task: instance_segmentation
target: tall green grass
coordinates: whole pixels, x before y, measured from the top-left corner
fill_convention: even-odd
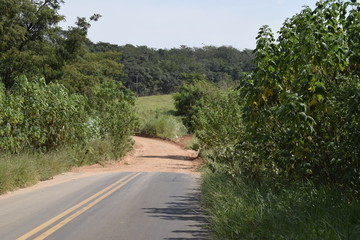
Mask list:
[[[0,194],[20,188],[30,186],[40,181],[51,179],[54,176],[69,170],[73,167],[97,163],[102,164],[116,159],[116,155],[114,146],[110,140],[105,139],[101,140],[96,140],[80,148],[66,148],[52,152],[47,153],[29,152],[23,152],[19,154],[0,154]]]
[[[183,135],[184,135],[188,132],[182,122],[181,118],[174,116],[175,108],[173,99],[171,95],[157,95],[153,96],[139,97],[136,103],[137,111],[140,121],[140,126],[138,130],[137,129],[138,134],[150,136],[170,139],[174,139]]]
[[[158,95],[141,97],[137,98],[136,105],[138,113],[141,117],[143,117],[149,115],[153,115],[157,113],[165,113],[170,114],[175,111],[174,101],[172,96],[173,95],[170,94],[166,95]]]
[[[63,151],[55,153],[48,154],[30,153],[23,153],[15,155],[4,154],[0,156],[0,194],[19,188],[23,188],[34,184],[39,181],[44,180],[51,179],[54,175],[58,174],[67,170],[71,167],[71,158],[66,151]]]
[[[306,240],[311,239],[337,240],[341,239],[352,240],[360,239],[360,199],[342,192],[337,189],[319,186],[315,186],[310,183],[299,183],[295,185],[267,186],[254,186],[246,184],[240,179],[235,180],[225,173],[213,173],[206,171],[203,176],[202,186],[203,198],[203,203],[209,214],[209,220],[214,239],[270,239]]]

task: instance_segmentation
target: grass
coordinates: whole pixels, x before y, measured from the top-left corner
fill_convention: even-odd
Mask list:
[[[141,116],[153,115],[157,113],[161,113],[170,114],[174,112],[175,112],[174,99],[173,101],[172,95],[168,94],[170,95],[161,95],[149,96],[141,97],[137,98],[136,105],[136,106],[138,110],[138,114]]]
[[[153,96],[139,97],[136,103],[137,111],[140,121],[140,128],[136,131],[140,134],[150,136],[170,139],[174,139],[181,136],[186,134],[187,131],[185,127],[182,123],[181,118],[174,115],[175,111],[174,101],[171,95],[157,95]]]
[[[360,200],[350,194],[343,193],[336,189],[330,187],[318,186],[307,183],[279,187],[269,186],[249,186],[239,179],[235,179],[224,173],[213,173],[209,171],[204,171],[202,185],[203,203],[209,214],[209,220],[214,239],[282,239],[300,240],[316,239],[337,240],[341,239],[354,240],[360,239]]]
[[[23,188],[34,184],[39,181],[50,179],[55,175],[56,175],[67,170],[71,167],[71,159],[65,150],[57,153],[42,154],[36,153],[25,153],[13,155],[4,154],[0,156],[0,194],[19,188]]]
[[[50,179],[54,176],[69,170],[73,167],[97,163],[101,164],[116,159],[112,142],[106,139],[104,140],[96,140],[80,148],[66,148],[53,152],[47,153],[25,152],[18,154],[8,154],[4,153],[0,154],[0,194],[20,188],[30,186],[38,182]]]

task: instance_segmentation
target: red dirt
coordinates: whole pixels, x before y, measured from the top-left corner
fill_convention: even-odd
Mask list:
[[[197,152],[192,150],[185,150],[184,147],[191,137],[187,136],[180,139],[176,143],[164,140],[134,136],[135,144],[134,150],[127,155],[124,159],[118,162],[113,162],[104,166],[98,165],[85,166],[73,169],[72,172],[107,172],[111,171],[142,172],[172,172],[195,173],[201,162],[201,160],[197,158]]]

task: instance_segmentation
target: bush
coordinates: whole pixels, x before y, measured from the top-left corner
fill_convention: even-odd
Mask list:
[[[204,100],[212,96],[217,94],[218,90],[215,86],[210,83],[206,81],[202,75],[190,74],[187,81],[179,88],[178,92],[173,95],[176,110],[176,114],[183,118],[183,122],[190,132],[194,132],[196,127],[196,126],[193,122],[193,117],[197,115],[198,111],[202,108]]]
[[[174,116],[168,115],[159,115],[161,116],[156,116],[149,119],[145,120],[141,129],[140,134],[144,134],[144,135],[160,137],[160,138],[173,139],[177,138],[186,134],[187,131],[185,126],[182,123],[181,119],[178,118]]]
[[[238,92],[230,90],[228,91],[218,92],[218,95],[213,94],[211,98],[204,99],[202,108],[199,109],[197,114],[193,116],[193,121],[195,126],[195,134],[202,144],[204,148],[210,149],[216,147],[220,147],[226,145],[234,145],[239,139],[243,130],[241,115],[241,106],[239,102]]]
[[[335,184],[340,187],[358,191],[360,184],[360,150],[358,146],[360,141],[360,107],[360,82],[358,58],[359,54],[359,38],[353,36],[359,29],[360,16],[356,10],[360,4],[353,1],[335,1],[330,0],[319,2],[314,10],[306,8],[300,13],[287,20],[280,31],[278,42],[274,38],[270,29],[266,26],[260,29],[255,52],[258,67],[239,88],[237,100],[238,104],[227,103],[222,105],[220,100],[214,104],[203,104],[205,110],[197,112],[195,116],[199,119],[198,137],[204,144],[215,148],[211,156],[213,160],[227,164],[233,173],[259,183],[269,181],[303,181],[307,179],[322,184]],[[220,142],[224,138],[225,144]]]
[[[18,152],[26,148],[31,148],[46,151],[52,150],[67,145],[79,144],[86,143],[89,133],[85,124],[89,119],[84,109],[85,101],[82,97],[75,95],[69,95],[66,90],[62,85],[56,83],[46,84],[44,79],[38,79],[30,82],[26,77],[20,77],[15,82],[13,88],[9,91],[5,92],[4,88],[0,87],[2,94],[0,116],[0,133],[1,137],[0,144],[0,149],[4,151],[8,151],[13,153]]]
[[[255,53],[258,66],[250,80],[242,86],[241,95],[244,99],[244,105],[243,109],[245,130],[246,134],[243,139],[251,149],[253,165],[261,166],[263,170],[261,174],[275,178],[280,177],[296,180],[305,178],[324,183],[336,184],[358,189],[360,185],[360,149],[358,145],[360,138],[360,130],[359,126],[360,112],[358,105],[360,101],[360,85],[358,57],[359,53],[359,37],[354,37],[355,31],[359,31],[360,16],[355,9],[360,7],[359,3],[347,1],[342,2],[329,0],[318,2],[315,9],[306,8],[300,13],[287,20],[280,31],[279,42],[276,43],[270,30],[267,26],[260,29]],[[246,155],[247,150],[239,145],[240,155]]]
[[[133,144],[131,136],[135,129],[137,122],[134,109],[134,96],[115,81],[105,81],[94,91],[96,95],[90,101],[82,96],[71,94],[60,84],[56,83],[45,84],[44,79],[29,80],[25,77],[20,77],[15,83],[11,90],[6,91],[0,83],[0,151],[4,153],[0,158],[0,193],[33,184],[40,180],[48,179],[75,166],[98,163],[103,164],[104,161],[112,160],[124,156],[126,152],[130,150]]]
[[[92,99],[92,109],[94,109],[94,115],[97,116],[101,138],[112,141],[114,148],[113,154],[117,157],[122,157],[131,149],[133,142],[131,137],[138,125],[138,121],[135,110],[135,97],[133,93],[124,88],[120,82],[110,81],[106,81],[101,84],[100,88],[95,91],[94,99]]]

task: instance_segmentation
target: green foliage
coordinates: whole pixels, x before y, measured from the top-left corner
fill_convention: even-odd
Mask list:
[[[145,46],[135,46],[128,44],[124,46],[119,46],[112,44],[99,42],[98,44],[88,43],[88,49],[92,52],[104,52],[108,51],[121,52],[122,56],[119,62],[124,65],[124,71],[127,76],[123,81],[124,85],[133,91],[139,96],[163,94],[167,94],[175,92],[180,85],[186,80],[182,74],[188,74],[195,73],[206,76],[209,81],[224,86],[232,85],[240,79],[244,78],[244,73],[252,71],[255,67],[253,60],[254,58],[252,51],[247,49],[240,51],[234,48],[225,46],[220,47],[208,46],[201,48],[190,48],[182,45],[180,48],[166,49],[152,49]]]
[[[359,3],[331,1],[320,1],[315,9],[305,8],[302,12],[287,20],[280,32],[278,45],[274,40],[271,31],[266,27],[262,28],[259,33],[257,47],[255,51],[258,67],[250,80],[241,88],[241,93],[245,100],[244,111],[244,122],[249,134],[246,138],[254,154],[254,164],[261,165],[265,174],[290,178],[303,178],[316,179],[317,181],[350,185],[354,187],[359,186],[360,166],[358,161],[360,154],[358,146],[360,129],[359,124],[360,114],[358,106],[360,99],[359,65],[354,59],[358,58],[359,52],[356,46],[360,43],[358,38],[353,37],[355,31],[359,30],[360,16],[358,10]]]
[[[239,173],[239,164],[246,162],[238,160],[242,160],[247,156],[239,155],[235,148],[239,141],[241,141],[244,134],[245,129],[242,122],[242,114],[240,101],[238,92],[234,90],[229,90],[227,91],[221,91],[204,101],[202,107],[195,116],[193,116],[195,128],[195,135],[199,142],[200,152],[201,156],[207,159],[208,167],[215,171],[217,171],[219,167],[226,171],[232,176],[236,177]]]
[[[104,81],[96,91],[93,99],[92,100],[92,108],[97,119],[100,129],[100,135],[104,138],[110,138],[115,148],[114,155],[118,157],[124,156],[127,151],[130,150],[133,144],[131,136],[134,132],[138,124],[136,113],[134,108],[135,102],[135,98],[134,94],[122,86],[121,82],[109,81]]]
[[[89,132],[85,124],[88,120],[87,115],[84,110],[85,103],[84,99],[79,96],[73,95],[69,95],[64,87],[58,84],[52,83],[47,85],[43,79],[38,79],[31,82],[24,77],[17,79],[11,91],[4,92],[4,88],[2,89],[3,101],[3,106],[0,112],[0,133],[1,137],[0,144],[0,149],[4,151],[14,152],[18,152],[26,148],[41,149],[47,151],[63,146],[73,144],[80,144],[87,140],[87,136]]]
[[[213,161],[223,163],[229,167],[230,173],[234,176],[241,175],[248,179],[259,183],[269,181],[303,181],[307,179],[323,184],[335,184],[342,187],[357,190],[360,185],[360,153],[358,145],[360,138],[359,118],[360,86],[359,68],[357,60],[359,39],[353,36],[358,29],[360,20],[358,10],[359,2],[321,1],[314,10],[306,8],[300,13],[287,20],[282,28],[277,42],[267,25],[260,29],[255,52],[258,67],[254,72],[238,89],[237,103],[227,103],[217,110],[216,104],[198,114],[198,134],[204,145],[215,148],[210,156]],[[224,139],[224,145],[220,139]]]
[[[130,137],[133,133],[137,125],[137,119],[135,115],[134,106],[135,97],[132,93],[122,87],[122,83],[108,80],[102,83],[95,91],[90,104],[92,118],[89,118],[89,113],[84,110],[87,104],[85,97],[78,95],[70,95],[64,87],[57,83],[46,84],[43,79],[39,79],[31,81],[24,77],[20,77],[15,83],[11,91],[5,91],[4,86],[1,91],[0,132],[1,136],[0,145],[0,150],[16,153],[28,148],[46,151],[57,149],[66,146],[82,146],[92,140],[102,138],[107,138],[114,143],[113,154],[117,157],[123,156],[132,146],[132,141]]]
[[[7,88],[11,87],[14,79],[21,74],[39,74],[43,67],[45,68],[53,64],[58,64],[52,59],[56,54],[56,49],[50,46],[54,42],[59,38],[56,34],[59,29],[55,26],[65,18],[57,13],[62,1],[53,0],[49,1],[32,1],[28,0],[24,1],[10,0],[7,1],[1,1],[0,6],[0,43],[0,54],[1,58],[0,67],[0,75],[4,82]],[[50,41],[43,41],[47,38]]]
[[[184,149],[199,151],[201,146],[200,145],[200,141],[197,137],[193,135],[189,141],[188,141],[184,147],[186,148]]]
[[[239,177],[235,183],[233,178],[226,173],[218,171],[216,173],[204,172],[201,186],[203,206],[210,213],[209,222],[213,239],[226,239],[230,240],[245,239],[267,239],[271,240],[286,239],[298,240],[317,239],[358,239],[360,235],[360,230],[358,226],[360,219],[360,203],[358,198],[344,193],[333,187],[316,187],[309,183],[300,183],[280,187],[272,185],[257,186],[246,184]]]
[[[235,91],[230,90],[227,92],[220,92],[211,98],[207,98],[204,102],[202,108],[200,108],[197,114],[193,117],[196,128],[196,135],[205,149],[221,148],[225,145],[234,145],[239,139],[239,134],[243,131],[241,115],[241,105],[239,104],[238,93]]]
[[[25,0],[21,1],[15,0],[7,0],[0,3],[0,76],[7,89],[11,88],[16,78],[23,74],[29,77],[44,76],[48,82],[58,79],[61,75],[63,66],[68,62],[75,60],[81,51],[86,40],[87,31],[90,26],[89,22],[84,18],[79,18],[76,27],[72,27],[66,32],[56,25],[65,18],[58,13],[61,5],[65,1],[59,0],[49,0],[45,1],[35,0]],[[94,15],[89,21],[96,21],[100,15]]]
[[[202,107],[204,102],[207,98],[211,98],[219,90],[213,85],[205,80],[204,76],[192,73],[194,74],[183,74],[182,76],[185,80],[183,84],[173,96],[175,102],[176,114],[183,117],[183,121],[184,125],[188,128],[190,132],[194,131],[196,127],[193,122],[194,118]]]
[[[170,139],[174,139],[181,136],[186,134],[187,131],[180,118],[173,115],[175,111],[174,103],[173,99],[171,95],[158,95],[154,96],[139,97],[136,103],[137,109],[137,113],[140,119],[140,124],[137,133],[143,135],[163,138]]]
[[[97,21],[101,15],[95,14],[88,20],[79,17],[75,27],[70,27],[66,32],[56,25],[65,18],[58,13],[62,0],[48,0],[44,1],[30,0],[19,1],[7,0],[0,3],[0,151],[4,153],[0,158],[0,192],[30,185],[39,180],[45,180],[74,166],[103,162],[121,157],[132,147],[132,135],[137,125],[137,120],[134,109],[135,96],[120,83],[124,78],[123,65],[119,63],[120,52],[85,53],[84,44],[88,41],[86,37],[91,21]]]
[[[143,124],[142,128],[140,129],[139,133],[142,134],[149,136],[154,136],[162,138],[171,139],[175,139],[181,136],[186,134],[187,131],[185,127],[182,123],[181,119],[178,118],[174,116],[168,115],[160,115],[146,120]]]
[[[121,81],[125,76],[123,69],[123,65],[118,62],[119,57],[120,59],[121,54],[117,52],[101,52],[99,53],[87,53],[83,55],[79,59],[76,63],[69,64],[64,66],[62,78],[58,81],[62,84],[72,93],[84,95],[90,99],[94,96],[96,89],[100,87],[103,82],[111,80]]]

